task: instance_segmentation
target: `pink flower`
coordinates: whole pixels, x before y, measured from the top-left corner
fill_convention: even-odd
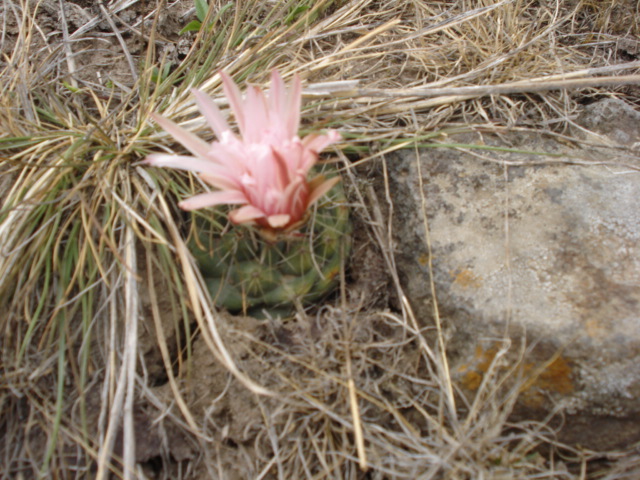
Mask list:
[[[228,214],[233,223],[254,223],[262,227],[275,230],[293,228],[302,221],[308,208],[326,193],[339,181],[339,177],[328,179],[318,176],[308,181],[307,175],[318,159],[318,153],[341,138],[337,131],[330,130],[324,135],[309,135],[302,139],[297,136],[300,122],[301,82],[297,74],[291,87],[287,89],[279,72],[273,71],[271,78],[271,88],[267,96],[261,89],[251,86],[243,99],[237,86],[226,73],[221,72],[223,87],[240,129],[240,137],[234,133],[212,99],[199,90],[192,90],[199,108],[217,136],[217,140],[209,144],[160,115],[153,114],[152,118],[195,156],[152,154],[145,161],[151,165],[199,172],[202,179],[217,190],[200,194],[179,203],[182,209],[191,210],[224,204],[240,205]]]

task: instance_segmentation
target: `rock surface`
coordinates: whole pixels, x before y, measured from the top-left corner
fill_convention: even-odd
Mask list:
[[[468,393],[476,390],[499,349],[508,338],[516,351],[524,338],[530,347],[522,363],[522,373],[532,377],[521,396],[518,410],[527,415],[543,415],[559,407],[567,415],[561,439],[597,449],[620,448],[640,439],[640,170],[640,161],[633,152],[619,149],[577,149],[574,145],[537,135],[512,132],[499,138],[474,133],[450,139],[451,143],[515,149],[519,151],[441,148],[420,151],[418,156],[407,150],[387,156],[394,210],[397,266],[407,294],[418,316],[428,321],[433,311],[429,285],[428,253],[422,207],[427,211],[435,286],[440,313],[449,331],[449,347],[456,379]],[[585,125],[607,137],[610,144],[632,145],[640,139],[640,114],[618,101],[607,100],[584,111]],[[551,153],[557,157],[527,154],[523,151]]]

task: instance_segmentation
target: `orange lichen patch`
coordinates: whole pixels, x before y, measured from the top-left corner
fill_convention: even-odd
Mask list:
[[[488,371],[498,351],[495,347],[485,350],[481,347],[477,345],[475,353],[475,361],[473,366],[464,364],[458,368],[459,373],[464,373],[462,381],[463,386],[473,392],[479,388],[485,373]]]
[[[531,364],[525,364],[524,369],[526,373],[530,376],[530,380],[522,386],[521,391],[522,395],[520,400],[527,406],[533,408],[541,408],[547,401],[546,393],[557,393],[563,395],[568,395],[574,391],[574,387],[571,377],[572,370],[570,365],[563,357],[559,355],[542,367]]]
[[[529,393],[529,397],[536,396],[542,391],[549,393],[554,393],[565,395],[572,393],[575,388],[571,378],[572,368],[568,361],[561,355],[557,355],[545,364],[528,362],[521,365],[521,371],[524,382],[521,389],[521,393]],[[483,378],[491,367],[498,350],[495,346],[486,350],[477,346],[475,354],[475,362],[471,365],[465,364],[459,367],[458,371],[462,376],[462,385],[473,392],[479,388]],[[498,368],[503,371],[510,367],[506,366]]]
[[[454,279],[454,284],[458,285],[464,288],[469,288],[471,287],[475,288],[479,288],[482,284],[481,279],[470,270],[468,269],[463,269],[454,273],[450,274]]]
[[[463,379],[463,383],[466,388],[473,391],[477,390],[480,386],[484,376],[475,371],[470,371],[465,374]]]
[[[418,257],[418,261],[421,266],[426,266],[428,263],[429,259],[429,255],[427,254],[423,254]]]
[[[530,381],[523,386],[523,391],[533,387],[550,392],[560,393],[565,395],[573,392],[575,388],[571,379],[571,375],[572,371],[571,367],[565,358],[560,355],[551,360],[547,365],[540,366],[529,363],[524,365],[524,372],[530,376]]]

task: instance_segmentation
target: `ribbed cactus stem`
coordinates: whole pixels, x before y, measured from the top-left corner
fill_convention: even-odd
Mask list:
[[[312,210],[304,225],[294,232],[277,234],[261,232],[256,228],[244,226],[231,226],[223,229],[224,215],[220,213],[208,214],[200,211],[195,218],[195,234],[189,244],[192,252],[198,262],[215,305],[234,313],[262,316],[266,312],[277,315],[291,310],[295,304],[307,305],[320,299],[332,291],[338,283],[341,265],[349,253],[351,226],[343,188],[341,184],[337,184]]]

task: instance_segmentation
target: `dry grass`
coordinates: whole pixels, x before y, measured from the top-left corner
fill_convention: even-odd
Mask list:
[[[616,94],[638,103],[638,91],[624,85],[639,82],[638,61],[626,61],[620,50],[616,2],[496,1],[320,1],[294,19],[290,14],[303,2],[246,0],[239,9],[216,0],[208,18],[215,28],[200,30],[181,60],[160,76],[170,59],[170,33],[162,29],[164,3],[141,16],[124,15],[140,5],[134,1],[99,8],[107,16],[74,28],[68,15],[53,23],[47,9],[58,3],[6,0],[1,10],[0,129],[2,188],[0,277],[2,378],[0,388],[0,477],[99,478],[109,477],[215,478],[586,478],[588,454],[563,449],[567,462],[559,462],[552,433],[542,424],[508,422],[518,388],[505,383],[500,354],[470,404],[459,396],[449,374],[436,302],[432,319],[415,319],[395,272],[387,212],[393,213],[393,200],[382,195],[380,206],[362,170],[387,151],[436,141],[441,135],[473,126],[487,129],[520,128],[564,132],[581,97]],[[195,113],[188,87],[198,85],[219,98],[221,67],[239,80],[263,84],[272,68],[306,78],[305,129],[340,128],[346,140],[336,152],[353,200],[354,214],[380,258],[400,305],[394,313],[368,306],[344,280],[339,300],[287,323],[233,319],[214,311],[184,242],[184,228],[174,200],[200,188],[195,178],[146,169],[136,164],[149,152],[176,148],[148,119],[156,110],[206,137],[211,136]],[[112,41],[106,60],[123,58],[124,72],[90,71],[80,61],[103,53],[96,32]],[[143,447],[159,426],[158,445],[141,464]],[[614,472],[637,468],[637,458],[627,459]],[[638,22],[632,18],[623,34],[639,34]],[[134,53],[132,38],[147,47]],[[564,463],[578,465],[571,474]]]

